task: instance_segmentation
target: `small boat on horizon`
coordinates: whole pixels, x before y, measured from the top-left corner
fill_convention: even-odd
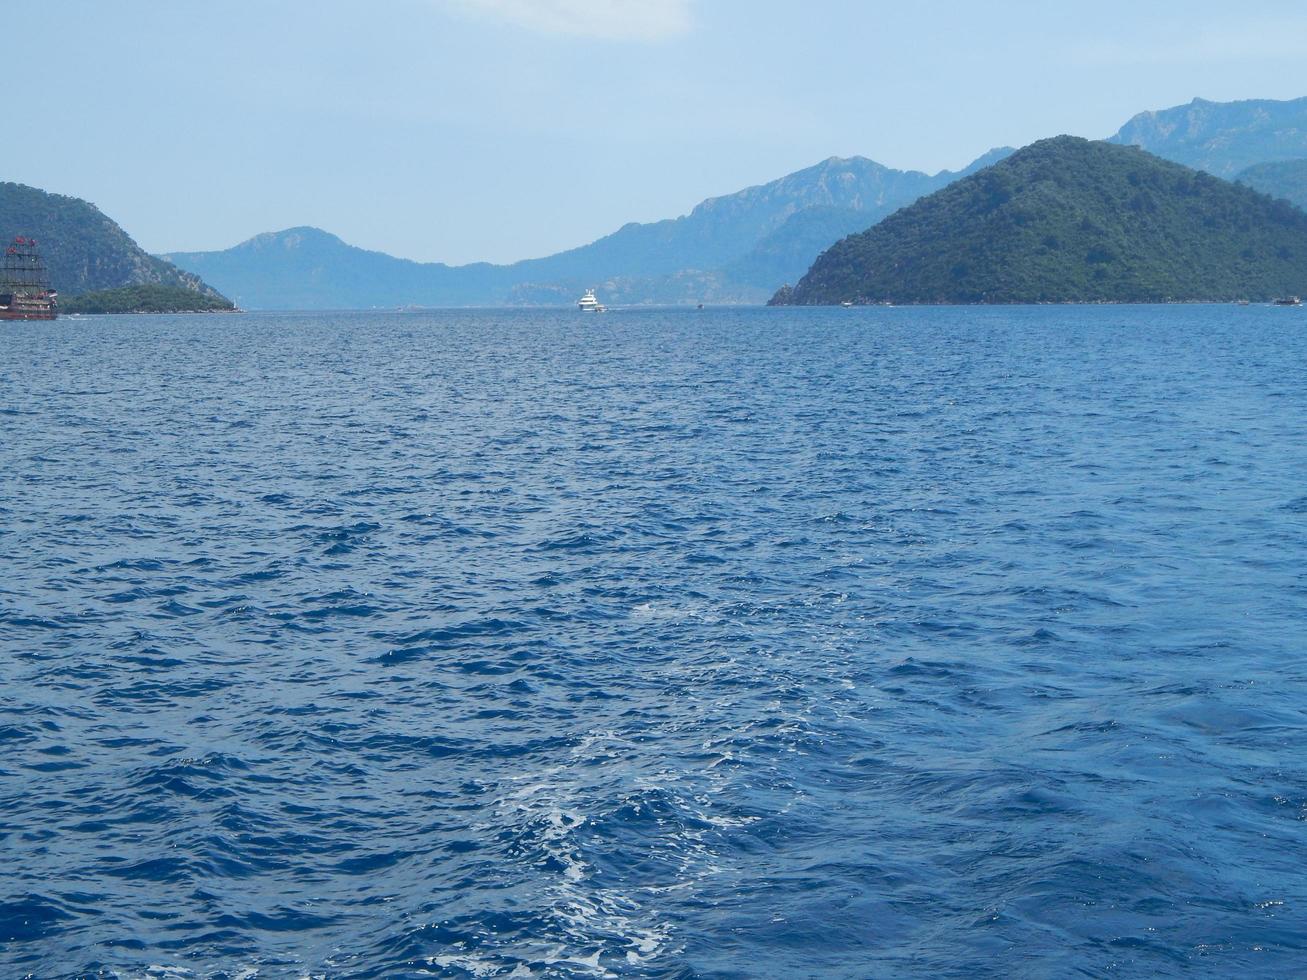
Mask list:
[[[584,312],[591,312],[600,313],[607,312],[607,308],[597,300],[594,289],[587,289],[582,297],[578,302],[579,309]]]
[[[1303,305],[1303,301],[1300,297],[1295,295],[1286,297],[1278,298],[1273,301],[1272,305],[1277,306],[1294,307]]]

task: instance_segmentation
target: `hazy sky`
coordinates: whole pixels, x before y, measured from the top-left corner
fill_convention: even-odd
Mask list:
[[[426,261],[513,260],[585,243],[630,221],[677,216],[704,198],[764,182],[833,155],[864,155],[898,168],[958,168],[993,145],[1019,145],[1057,133],[1106,137],[1136,112],[1191,100],[1307,96],[1307,6],[1281,2],[977,0],[406,0],[1,0],[7,93],[0,177],[91,199],[152,251],[222,248],[264,231],[304,224],[321,226],[356,244]]]

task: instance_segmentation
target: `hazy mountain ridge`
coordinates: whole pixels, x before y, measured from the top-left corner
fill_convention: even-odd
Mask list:
[[[790,214],[781,225],[757,243],[749,253],[726,268],[727,275],[733,280],[756,286],[769,292],[778,284],[797,280],[824,250],[845,236],[863,230],[912,201],[1004,159],[1014,151],[1009,146],[990,150],[961,171],[942,171],[932,176],[909,171],[917,180],[893,197],[882,197],[871,206],[858,207],[812,204]]]
[[[153,285],[183,288],[221,299],[221,295],[193,273],[184,271],[166,261],[146,253],[119,225],[89,202],[16,183],[0,182],[0,242],[9,242],[18,235],[35,238],[48,269],[52,286],[67,297],[98,290],[138,285]]]
[[[1296,159],[1255,165],[1240,172],[1235,180],[1267,195],[1288,201],[1298,207],[1307,210],[1307,159]]]
[[[847,232],[868,227],[887,214],[960,176],[948,170],[934,175],[885,167],[862,157],[830,159],[767,184],[706,200],[682,217],[645,224],[629,224],[595,242],[550,256],[499,266],[482,263],[456,267],[438,263],[419,263],[357,248],[319,229],[297,228],[261,235],[221,252],[173,253],[164,257],[218,284],[241,305],[252,308],[334,308],[407,305],[555,305],[572,302],[583,288],[597,286],[608,303],[762,303],[785,278],[796,278],[824,248]],[[960,173],[968,173],[1012,151],[994,149]]]
[[[325,309],[361,308],[402,304],[439,305],[457,288],[460,270],[464,282],[476,286],[479,272],[492,266],[469,266],[457,271],[447,265],[419,263],[348,245],[336,236],[316,228],[300,227],[260,235],[225,251],[164,256],[212,281],[222,282],[233,299],[244,308]]]
[[[1307,158],[1307,98],[1288,100],[1248,100],[1220,103],[1197,98],[1188,104],[1163,110],[1140,113],[1127,122],[1108,142],[1138,146],[1160,157],[1230,179],[1252,165],[1291,159]]]
[[[816,305],[844,302],[946,303],[1137,302],[1255,299],[1307,292],[1307,213],[1252,190],[1129,147],[1060,136],[1033,144],[998,164],[920,200],[863,233],[847,237],[822,255],[795,288],[773,298],[779,304]]]

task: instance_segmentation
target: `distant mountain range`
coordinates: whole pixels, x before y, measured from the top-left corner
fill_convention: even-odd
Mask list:
[[[66,298],[93,291],[140,285],[166,286],[190,290],[218,299],[222,296],[196,276],[142,250],[122,228],[91,204],[81,199],[46,192],[20,183],[0,183],[0,242],[9,242],[19,235],[36,239],[50,274],[51,284]]]
[[[996,165],[922,199],[862,233],[845,238],[822,254],[793,290],[783,289],[773,300],[778,306],[853,303],[1002,303],[1260,300],[1307,292],[1307,212],[1249,189],[1129,147],[1065,136],[1033,143]]]
[[[629,224],[596,242],[550,256],[506,265],[420,263],[357,248],[318,228],[296,228],[260,235],[230,249],[152,257],[140,250],[121,228],[88,203],[15,184],[0,184],[0,236],[26,234],[41,240],[56,286],[67,295],[137,285],[180,287],[219,297],[219,290],[251,309],[317,309],[403,306],[567,305],[585,288],[595,287],[608,304],[758,303],[783,283],[796,282],[823,252],[847,236],[859,234],[896,211],[1007,158],[1014,151],[1002,147],[987,154],[959,172],[925,173],[892,169],[861,157],[833,158],[770,183],[704,201],[683,217],[645,224]],[[1307,100],[1262,100],[1220,103],[1201,101],[1132,118],[1109,142],[1139,146],[1156,155],[1307,206]]]
[[[1158,156],[1228,179],[1256,164],[1307,158],[1307,97],[1288,101],[1250,100],[1222,103],[1196,99],[1189,104],[1155,112],[1144,112],[1131,119],[1109,142],[1136,145]]]
[[[645,224],[629,224],[594,243],[551,256],[502,266],[421,264],[358,249],[319,229],[299,228],[259,236],[226,251],[174,254],[164,257],[212,282],[248,308],[335,308],[408,305],[559,305],[571,303],[583,288],[594,286],[609,303],[751,303],[764,301],[781,283],[796,282],[823,251],[846,236],[862,232],[893,212],[1009,156],[1010,148],[993,150],[960,172],[925,173],[894,170],[864,158],[831,159],[773,182],[705,201],[680,218]],[[1307,100],[1217,103],[1196,99],[1188,105],[1134,116],[1109,142],[1138,145],[1159,157],[1245,183],[1299,203],[1307,203],[1289,170],[1255,169],[1268,162],[1307,159]]]
[[[595,286],[609,303],[745,303],[765,301],[779,282],[798,278],[824,248],[851,231],[864,229],[899,208],[1005,156],[1011,150],[1001,148],[987,154],[959,173],[945,171],[934,175],[888,168],[865,158],[833,158],[773,182],[702,202],[684,217],[647,224],[629,224],[594,243],[548,257],[499,266],[482,263],[458,267],[435,263],[418,263],[350,246],[335,236],[315,228],[297,228],[261,235],[225,251],[169,254],[164,258],[214,283],[243,307],[257,309],[293,308],[316,309],[408,305],[555,305],[572,303],[584,288]]]

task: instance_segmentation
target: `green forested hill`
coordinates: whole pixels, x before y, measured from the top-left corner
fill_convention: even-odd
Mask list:
[[[129,313],[169,313],[228,312],[234,309],[233,304],[221,297],[203,293],[184,287],[156,285],[151,284],[122,287],[85,293],[63,301],[60,307],[63,313],[110,314]]]
[[[133,285],[151,284],[178,287],[218,297],[218,293],[197,277],[143,251],[116,223],[86,201],[44,191],[16,183],[0,182],[0,242],[8,242],[18,235],[35,238],[49,270],[52,286],[66,297],[93,291]]]
[[[1138,302],[1247,299],[1262,300],[1289,293],[1307,293],[1307,214],[1255,191],[1157,158],[1137,148],[1060,136],[1031,145],[998,164],[954,184],[894,214],[866,232],[845,238],[822,254],[792,291],[773,300],[803,305],[843,302],[946,303]]]

